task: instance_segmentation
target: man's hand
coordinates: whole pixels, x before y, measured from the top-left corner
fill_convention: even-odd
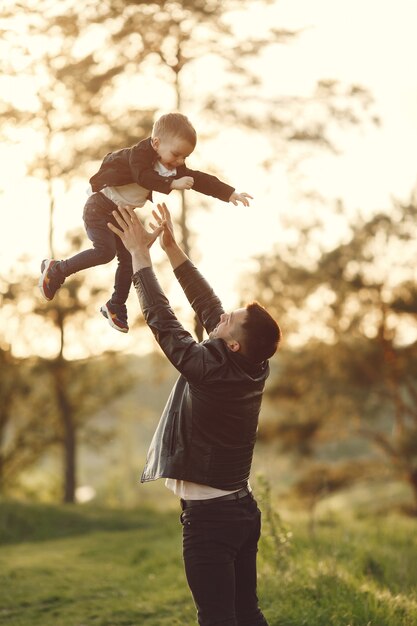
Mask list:
[[[173,179],[171,183],[171,189],[183,190],[187,190],[192,188],[194,184],[194,178],[189,176],[185,176],[178,179]]]
[[[126,207],[119,207],[120,213],[113,210],[113,217],[120,227],[120,229],[108,222],[107,227],[115,234],[119,236],[127,250],[131,253],[133,262],[133,268],[134,272],[144,267],[148,267],[152,265],[149,249],[162,231],[163,227],[162,223],[157,227],[151,233],[146,230],[133,209]]]
[[[163,228],[162,232],[160,232],[159,239],[161,247],[165,252],[170,246],[176,245],[176,241],[174,232],[174,228],[171,215],[165,203],[157,205],[159,213],[152,209],[152,214],[158,226]],[[157,226],[151,222],[149,225],[154,233],[157,229]]]
[[[156,205],[159,213],[153,210],[152,214],[158,226],[156,226],[152,223],[149,224],[154,233],[159,233],[161,247],[165,252],[174,270],[187,260],[189,260],[187,256],[177,243],[175,237],[172,219],[169,211],[165,203]]]
[[[249,206],[249,199],[253,199],[253,197],[246,193],[245,192],[241,193],[233,192],[228,201],[232,203],[237,206],[239,201],[240,202],[245,206]]]

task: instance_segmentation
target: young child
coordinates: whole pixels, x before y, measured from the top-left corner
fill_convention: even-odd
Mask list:
[[[152,201],[152,191],[168,194],[174,189],[185,190],[192,188],[196,191],[236,205],[240,202],[249,207],[250,194],[236,193],[235,189],[212,175],[188,168],[184,161],[194,150],[197,139],[196,131],[186,116],[179,113],[169,113],[159,118],[154,124],[151,137],[139,142],[132,147],[122,149],[106,154],[98,172],[90,179],[91,191],[84,208],[83,218],[87,234],[94,247],[65,260],[46,259],[42,261],[39,287],[44,299],[51,301],[68,276],[84,269],[110,262],[116,255],[118,262],[113,293],[109,301],[100,308],[100,312],[105,316],[112,327],[126,334],[129,329],[127,317],[126,301],[130,290],[132,275],[132,262],[130,254],[119,239],[107,226],[109,222],[117,225],[111,212],[122,206],[133,208],[142,207],[148,199]]]

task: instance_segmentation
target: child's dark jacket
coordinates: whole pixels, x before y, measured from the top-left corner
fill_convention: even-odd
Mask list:
[[[106,187],[119,186],[135,183],[149,190],[148,200],[152,200],[152,191],[169,194],[171,190],[170,186],[173,179],[177,179],[186,176],[190,176],[194,178],[193,190],[217,198],[228,203],[231,194],[236,190],[212,175],[196,170],[192,170],[183,165],[178,167],[176,175],[168,177],[161,176],[153,168],[159,157],[151,144],[151,138],[147,138],[131,147],[108,153],[105,157],[98,172],[90,178],[90,182],[93,192],[97,192]]]

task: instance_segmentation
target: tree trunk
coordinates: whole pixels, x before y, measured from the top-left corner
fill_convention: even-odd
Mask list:
[[[4,446],[6,438],[6,429],[10,420],[11,415],[10,410],[9,394],[4,400],[4,405],[0,412],[0,494],[3,494],[5,484],[4,477],[6,461],[4,451]]]
[[[49,215],[48,238],[49,252],[50,258],[55,258],[54,243],[54,210],[55,206],[53,188],[52,158],[50,156],[52,152],[51,146],[53,135],[53,128],[50,120],[51,106],[47,100],[41,98],[43,106],[43,113],[45,125],[47,129],[45,152],[45,164],[47,171],[46,179],[48,192],[49,204]]]
[[[60,357],[55,363],[53,367],[53,375],[59,416],[62,426],[63,454],[63,464],[64,468],[63,475],[63,502],[72,504],[75,500],[76,478],[76,426],[74,421],[72,409],[66,391],[65,363]]]
[[[187,222],[188,214],[188,209],[184,189],[181,192],[181,205],[180,224],[182,244],[183,249],[186,255],[190,257],[189,231]],[[180,77],[180,72],[184,63],[181,46],[181,42],[179,40],[177,47],[177,65],[171,69],[174,71],[175,81],[174,85],[176,97],[176,107],[178,112],[181,112],[182,104],[182,93]],[[198,341],[201,342],[203,339],[204,329],[198,317],[195,314],[194,323],[194,331]]]
[[[6,430],[11,420],[11,408],[13,395],[13,391],[16,387],[18,380],[17,368],[13,366],[14,364],[10,348],[10,347],[3,350],[0,347],[0,353],[2,369],[4,373],[8,371],[11,371],[10,378],[3,373],[3,383],[4,387],[1,400],[2,401],[2,405],[0,409],[0,493],[3,493],[4,485],[4,474],[5,464],[4,447],[6,439]]]
[[[75,503],[76,476],[76,433],[73,421],[69,412],[68,414],[63,415],[64,423],[64,488],[63,499],[64,503]]]
[[[417,511],[417,469],[411,470],[408,476],[408,480],[410,484],[413,491],[413,494],[415,503],[416,513]]]
[[[4,476],[3,459],[3,455],[1,451],[0,452],[0,494],[3,494],[4,486]]]
[[[67,363],[63,355],[64,339],[64,319],[58,305],[57,310],[58,317],[57,321],[61,336],[60,351],[58,356],[52,365],[52,373],[54,381],[59,418],[62,425],[63,451],[63,464],[64,468],[63,475],[63,502],[72,504],[75,500],[76,478],[76,426],[72,408],[67,391]]]

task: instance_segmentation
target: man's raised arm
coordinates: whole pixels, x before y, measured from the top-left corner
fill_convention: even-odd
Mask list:
[[[156,211],[151,212],[159,227],[163,227],[160,237],[161,246],[167,255],[176,276],[188,300],[196,313],[207,333],[211,332],[219,322],[220,316],[224,311],[220,301],[209,284],[199,271],[192,263],[185,253],[176,242],[173,225],[170,213],[165,204],[158,204],[159,216]],[[153,224],[154,233],[157,227]]]

